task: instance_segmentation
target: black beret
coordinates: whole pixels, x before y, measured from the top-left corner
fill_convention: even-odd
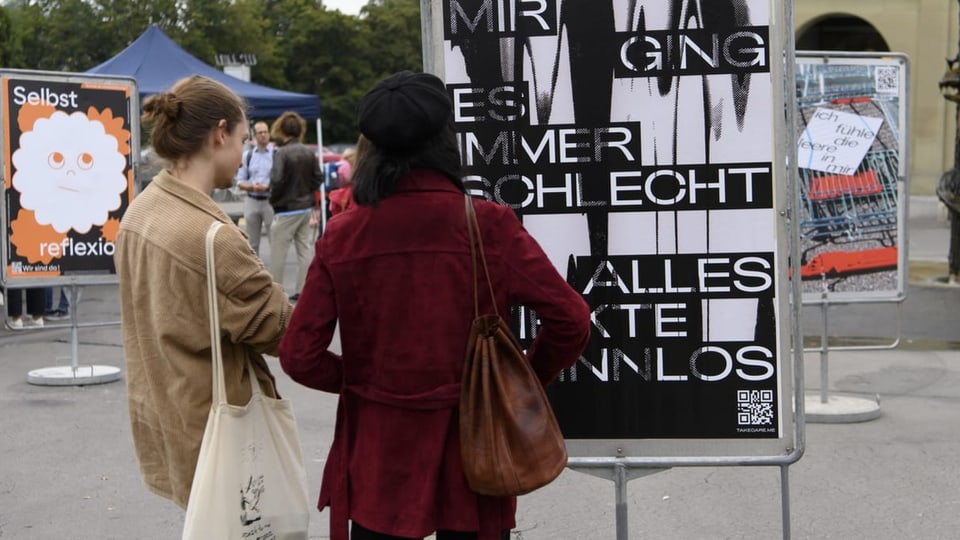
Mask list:
[[[390,76],[376,84],[361,100],[358,111],[358,125],[362,134],[376,145],[388,151],[412,151],[439,133],[449,120],[452,113],[452,104],[443,82],[432,74],[403,71]]]

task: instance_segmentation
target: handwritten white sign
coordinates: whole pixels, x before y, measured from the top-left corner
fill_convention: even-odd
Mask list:
[[[834,174],[847,175],[855,174],[861,162],[874,141],[883,122],[882,118],[869,117],[822,108],[817,108],[797,142],[798,167]]]

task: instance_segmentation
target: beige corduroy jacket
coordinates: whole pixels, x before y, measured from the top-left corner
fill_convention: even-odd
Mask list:
[[[293,308],[280,284],[274,282],[240,230],[210,197],[162,171],[132,203],[123,217],[117,240],[115,259],[121,294],[121,315],[130,419],[134,443],[144,481],[152,491],[186,508],[201,441],[211,404],[211,352],[206,294],[205,234],[213,221],[226,223],[216,236],[215,251],[223,356],[228,402],[242,406],[250,399],[250,388],[244,365],[249,359],[265,394],[276,396],[275,382],[261,354],[275,355]]]

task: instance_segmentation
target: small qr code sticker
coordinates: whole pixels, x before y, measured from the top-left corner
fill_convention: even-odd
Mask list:
[[[772,425],[774,414],[774,395],[772,390],[739,390],[737,393],[738,417],[738,424],[744,426]]]
[[[899,68],[896,66],[883,66],[875,68],[875,85],[877,93],[884,94],[897,94],[899,91]]]

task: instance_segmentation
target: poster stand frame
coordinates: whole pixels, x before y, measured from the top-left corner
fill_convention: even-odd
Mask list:
[[[899,64],[901,72],[903,95],[899,102],[902,124],[896,127],[900,135],[898,139],[899,165],[897,180],[897,230],[899,246],[897,288],[892,295],[875,294],[871,291],[843,294],[830,293],[825,290],[819,293],[804,292],[803,306],[819,306],[820,316],[820,347],[805,348],[805,352],[818,352],[820,357],[820,386],[818,395],[808,395],[806,399],[807,421],[814,423],[853,423],[873,420],[881,416],[879,395],[874,400],[850,396],[831,396],[829,390],[829,351],[845,351],[888,350],[898,347],[902,336],[902,307],[906,294],[905,277],[908,272],[908,253],[909,223],[907,219],[909,199],[906,195],[906,177],[909,166],[910,152],[904,134],[909,133],[910,119],[909,107],[903,106],[910,100],[910,61],[905,54],[896,52],[874,53],[831,51],[796,51],[797,59],[809,64],[865,64],[873,60]],[[829,307],[864,303],[895,304],[897,308],[896,319],[896,333],[891,342],[871,345],[851,345],[831,347],[829,343]]]
[[[780,470],[782,536],[783,540],[790,540],[789,466],[801,458],[805,450],[805,404],[802,391],[804,378],[801,321],[802,292],[799,280],[788,280],[789,314],[790,324],[789,339],[795,345],[789,348],[792,390],[792,411],[785,410],[783,414],[792,416],[791,444],[780,455],[668,456],[628,456],[625,448],[615,448],[616,456],[590,457],[575,456],[568,459],[569,469],[614,481],[616,504],[616,540],[628,540],[628,513],[626,486],[630,480],[665,471],[673,467],[758,466],[777,466]],[[788,141],[785,133],[775,133],[775,158],[784,158],[782,163],[776,163],[774,167],[784,178],[784,199],[778,213],[786,240],[790,261],[783,263],[798,272],[800,230],[799,223],[799,174],[793,158],[786,160]],[[776,41],[784,57],[783,70],[782,104],[785,110],[784,126],[791,134],[795,133],[796,104],[793,23],[793,0],[771,1],[771,19],[781,22],[782,29],[771,23],[771,42]],[[424,71],[444,78],[445,64],[441,0],[420,0]],[[590,441],[567,439],[568,447],[573,443]]]
[[[777,465],[780,471],[781,512],[782,540],[789,540],[791,536],[789,481],[789,466],[801,456],[797,455],[796,458],[787,455],[783,463],[771,464],[765,460],[761,463],[752,460],[742,463],[718,463],[708,459],[690,457],[688,462],[674,460],[662,466],[654,466],[647,464],[647,460],[638,461],[627,458],[570,458],[567,468],[596,477],[613,481],[615,492],[615,520],[616,540],[628,540],[629,536],[628,522],[627,483],[631,480],[666,471],[675,466],[693,467],[726,465],[731,466],[764,466]]]
[[[119,282],[116,273],[109,267],[99,268],[58,275],[22,276],[10,276],[7,267],[12,257],[10,247],[6,241],[2,243],[0,282],[5,298],[7,289],[22,289],[38,287],[62,287],[68,294],[71,303],[69,324],[48,324],[34,329],[28,328],[21,331],[28,333],[70,328],[71,333],[70,346],[71,350],[70,365],[47,367],[30,371],[27,376],[27,383],[38,385],[61,386],[79,386],[112,382],[121,379],[121,369],[117,367],[91,364],[81,365],[79,355],[79,328],[111,326],[119,325],[119,321],[112,321],[79,323],[79,312],[82,287],[89,285],[115,285]],[[110,86],[113,91],[121,87],[127,94],[126,112],[129,131],[129,168],[126,172],[129,178],[126,191],[129,205],[136,193],[136,171],[139,164],[140,147],[139,132],[139,98],[136,81],[133,77],[33,70],[1,69],[0,73],[5,81],[17,77],[37,83],[88,85],[95,89],[100,85]],[[0,192],[6,201],[7,192],[5,173],[0,170]],[[2,154],[0,159],[5,171],[13,157]],[[10,141],[4,140],[10,135],[2,129],[0,141],[4,146],[4,153]],[[10,228],[6,217],[0,228],[7,236]]]
[[[873,291],[865,290],[842,293],[829,291],[825,288],[820,291],[804,291],[802,301],[804,305],[817,305],[823,303],[838,305],[862,303],[901,303],[905,300],[908,269],[909,199],[906,187],[911,155],[906,134],[910,133],[911,119],[909,101],[911,97],[911,80],[912,74],[910,60],[906,54],[898,52],[871,52],[817,51],[806,50],[795,52],[796,62],[811,65],[868,65],[873,61],[878,66],[882,61],[891,66],[896,65],[900,70],[900,81],[903,96],[899,98],[898,126],[896,127],[898,148],[898,166],[896,182],[896,207],[898,250],[896,288],[890,291]],[[850,350],[862,350],[860,347]]]

